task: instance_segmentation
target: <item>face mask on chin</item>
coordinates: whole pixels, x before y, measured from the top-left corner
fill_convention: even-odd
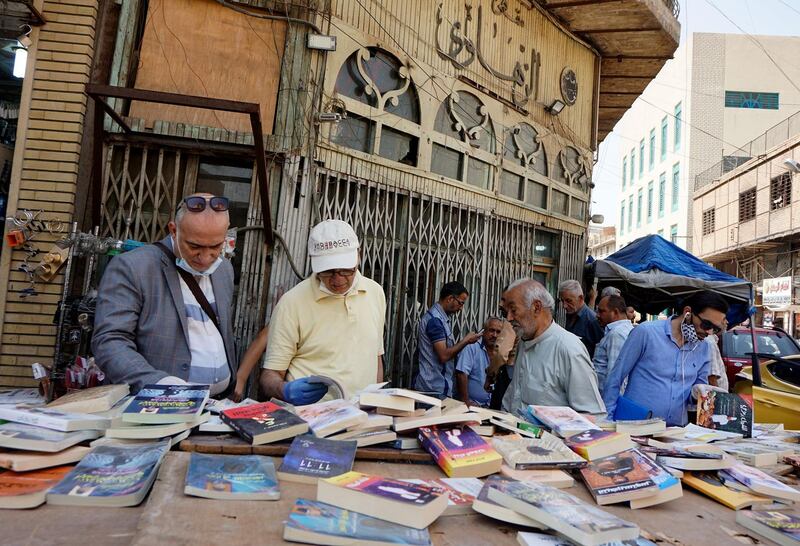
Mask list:
[[[186,271],[194,276],[200,276],[207,277],[212,275],[218,268],[222,264],[223,260],[221,254],[205,271],[198,271],[191,267],[186,260],[181,257],[177,257],[175,262],[176,266]],[[176,233],[173,239],[173,245],[175,249],[179,249],[179,246],[177,242],[178,232],[176,228]]]

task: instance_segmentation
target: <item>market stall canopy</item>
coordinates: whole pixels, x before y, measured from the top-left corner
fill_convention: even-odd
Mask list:
[[[752,283],[720,271],[708,265],[693,255],[658,235],[649,235],[636,240],[604,259],[595,261],[592,265],[598,284],[598,292],[608,285],[620,288],[627,303],[641,312],[657,314],[666,309],[678,305],[681,300],[698,291],[709,290],[722,295],[731,305],[728,317],[730,326],[741,323],[749,317],[753,301]]]

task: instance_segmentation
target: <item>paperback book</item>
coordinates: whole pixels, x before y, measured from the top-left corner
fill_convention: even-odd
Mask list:
[[[96,413],[110,410],[115,404],[129,394],[129,386],[126,384],[118,385],[105,385],[74,391],[54,400],[47,405],[48,408],[55,408],[62,411],[81,413]]]
[[[618,518],[584,502],[561,490],[531,482],[511,482],[503,490],[492,487],[489,490],[489,498],[499,504],[516,511],[560,533],[583,546],[598,546],[609,542],[636,539],[639,535],[639,528],[634,524]]]
[[[504,464],[500,471],[501,475],[518,481],[532,481],[560,489],[569,488],[574,485],[574,480],[571,475],[562,470],[553,469],[516,470]]]
[[[361,425],[367,421],[368,417],[367,413],[359,409],[353,404],[345,400],[332,400],[297,408],[297,415],[305,421],[316,436],[325,437],[355,426]]]
[[[191,452],[185,483],[184,494],[206,498],[225,500],[278,500],[280,496],[274,465],[269,457],[258,455],[228,455],[206,454]]]
[[[773,466],[778,464],[780,452],[773,449],[765,448],[758,445],[740,442],[738,443],[721,443],[717,444],[727,453],[737,459],[749,465],[757,467]]]
[[[593,461],[580,471],[582,478],[597,504],[602,505],[624,502],[651,496],[657,492],[658,486],[650,476],[649,467],[644,465],[636,450],[629,450]]]
[[[643,498],[631,500],[629,505],[633,509],[638,509],[668,502],[676,499],[682,497],[683,493],[680,480],[665,468],[636,449],[632,451],[638,462],[648,473],[651,480],[657,485],[658,489],[651,495]]]
[[[800,501],[800,491],[779,481],[760,470],[738,462],[729,467],[726,471],[732,478],[746,486],[755,493],[775,498],[796,502]]]
[[[472,513],[472,505],[475,499],[483,487],[483,482],[476,478],[442,478],[438,479],[421,480],[419,479],[403,479],[407,482],[424,485],[431,487],[446,495],[448,498],[447,508],[442,516],[461,515]]]
[[[364,544],[375,546],[431,546],[430,534],[427,529],[417,529],[393,523],[317,501],[300,498],[296,500],[285,524],[283,538],[288,541],[300,542],[323,545]]]
[[[126,446],[99,446],[92,449],[70,473],[47,493],[47,502],[51,504],[85,506],[108,506],[117,507],[138,505],[144,498],[155,480],[158,468],[164,456],[170,447],[170,442],[163,442]]]
[[[422,529],[434,522],[447,509],[447,497],[437,489],[426,486],[383,477],[363,474],[353,471],[334,477],[318,481],[317,500],[342,508],[402,525]]]
[[[63,432],[71,432],[83,430],[104,430],[111,424],[109,419],[89,414],[64,412],[59,410],[43,407],[29,408],[6,406],[0,405],[0,419]]]
[[[696,424],[706,428],[736,433],[748,438],[752,436],[753,428],[753,405],[752,396],[732,393],[725,393],[714,391],[707,391],[703,393],[698,401]]]
[[[517,483],[516,480],[496,475],[492,475],[485,480],[482,488],[473,502],[472,507],[474,511],[491,518],[507,523],[541,529],[546,528],[542,524],[511,509],[497,503],[489,498],[489,491],[491,487],[503,491],[513,483]]]
[[[775,511],[750,511],[744,510],[737,513],[736,518],[736,522],[754,532],[783,546],[795,546],[800,543],[800,517],[787,513]]]
[[[189,430],[206,422],[210,418],[210,413],[204,413],[191,422],[181,422],[145,425],[136,423],[124,422],[117,426],[109,428],[105,432],[105,436],[109,438],[132,439],[142,439],[153,440],[175,435]]]
[[[564,440],[564,444],[580,456],[589,461],[615,454],[635,447],[635,444],[631,441],[630,436],[626,433],[590,429],[578,434],[569,437]]]
[[[577,434],[586,430],[601,430],[598,426],[581,414],[569,407],[551,406],[538,406],[532,405],[528,407],[536,418],[547,426],[556,434],[564,438]]]
[[[421,427],[419,431],[419,440],[423,448],[430,453],[448,477],[464,478],[469,477],[482,477],[498,472],[503,460],[501,456],[479,435],[469,427],[457,428]]]
[[[666,424],[664,420],[659,418],[653,418],[641,420],[620,420],[615,422],[615,431],[622,433],[627,433],[630,435],[638,435],[645,436],[663,434],[666,430]]]
[[[150,424],[159,424],[195,421],[201,413],[209,397],[209,385],[148,385],[141,389],[123,413],[123,420],[127,422]]]
[[[233,408],[222,411],[221,416],[222,421],[230,426],[246,441],[254,445],[269,443],[293,437],[308,431],[308,423],[293,413],[271,402],[265,402],[242,407]]]
[[[62,480],[73,468],[72,466],[60,466],[27,472],[16,472],[8,470],[0,471],[0,508],[7,509],[24,509],[36,507],[44,503],[47,490]]]
[[[51,453],[46,453],[31,451],[21,451],[17,450],[0,452],[0,467],[8,469],[16,472],[24,472],[46,468],[65,465],[78,462],[90,451],[90,448],[81,446],[73,446],[59,452]]]
[[[716,472],[686,472],[681,480],[687,486],[704,494],[719,503],[733,510],[738,510],[746,508],[760,508],[773,503],[772,499],[763,496],[745,492],[733,490],[723,484],[722,480],[718,477]]]
[[[315,484],[320,478],[324,479],[343,474],[352,470],[357,446],[355,441],[340,441],[317,437],[310,434],[306,434],[295,437],[278,470],[278,477],[282,480],[304,483]]]
[[[547,433],[540,438],[522,438],[509,440],[499,437],[493,439],[492,443],[495,448],[502,456],[508,466],[516,470],[543,469],[559,469],[580,468],[586,466],[586,460],[567,447],[563,441],[552,435]]]
[[[53,453],[62,451],[67,448],[86,440],[91,440],[99,437],[104,433],[99,430],[84,430],[72,432],[63,432],[20,423],[4,422],[0,424],[0,447],[24,450]]]
[[[12,405],[10,406],[22,405],[33,406],[44,405],[45,401],[44,397],[40,394],[36,388],[15,388],[11,389],[0,390],[0,405]]]
[[[577,546],[574,542],[566,540],[562,537],[550,534],[525,532],[517,532],[517,541],[520,546]],[[653,542],[641,537],[636,539],[625,541],[617,541],[605,544],[602,546],[658,546]]]

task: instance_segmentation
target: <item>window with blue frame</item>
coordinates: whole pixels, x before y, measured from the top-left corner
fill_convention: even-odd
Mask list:
[[[621,204],[620,223],[620,235],[624,234],[625,218],[625,203],[624,200]]]
[[[725,91],[725,107],[730,108],[760,109],[779,110],[779,93],[765,92],[737,91]]]
[[[656,136],[655,129],[651,129],[649,136],[649,170],[652,171],[654,167],[655,162],[656,144]]]
[[[653,208],[654,192],[653,181],[648,182],[647,206],[647,222],[650,223],[653,217]]]
[[[674,150],[676,151],[680,149],[681,139],[682,109],[682,103],[679,102],[675,107],[674,112]]]
[[[668,119],[665,115],[661,122],[661,137],[660,158],[662,161],[666,159],[667,150],[668,130]]]
[[[673,244],[677,244],[678,232],[678,226],[676,225],[672,225],[670,229],[670,240]]]
[[[639,147],[639,178],[642,178],[644,174],[645,158],[645,139],[641,139]]]
[[[673,164],[672,175],[672,191],[671,208],[673,212],[678,210],[679,196],[680,168],[680,163]]]
[[[658,210],[658,217],[661,218],[663,217],[665,210],[665,203],[666,181],[666,173],[662,172],[659,177],[659,181]]]
[[[624,190],[626,186],[627,174],[627,157],[623,157],[623,161],[622,182],[622,189]]]
[[[641,188],[638,190],[637,201],[637,227],[640,227],[642,222],[643,197],[643,191]]]

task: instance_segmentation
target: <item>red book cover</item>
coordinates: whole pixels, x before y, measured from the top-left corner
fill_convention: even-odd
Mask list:
[[[225,410],[221,413],[221,420],[236,430],[245,440],[252,442],[255,436],[269,433],[305,423],[303,419],[283,408],[271,402],[266,402],[240,407],[232,408]]]

